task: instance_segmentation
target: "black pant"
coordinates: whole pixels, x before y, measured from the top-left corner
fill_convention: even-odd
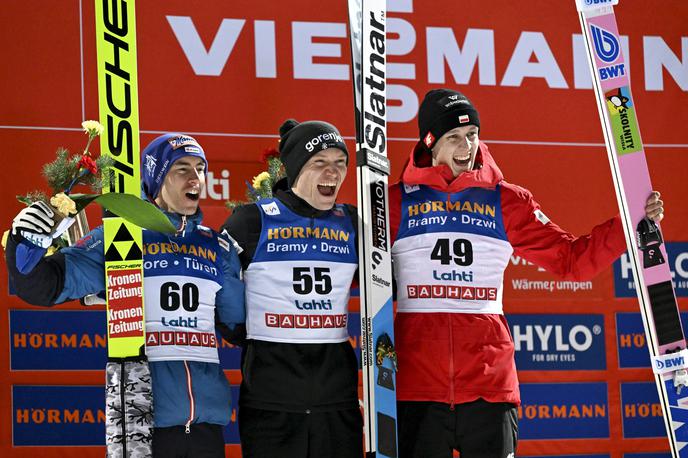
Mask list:
[[[177,426],[161,428],[154,428],[152,445],[154,458],[225,458],[225,447],[222,426],[208,423],[198,423],[190,425],[190,432],[186,433],[184,426]]]
[[[453,408],[448,404],[433,402],[424,402],[402,401],[398,402],[398,413],[400,458],[451,458],[454,450],[460,451],[461,458],[508,458],[511,454],[515,454],[518,436],[517,409],[512,403],[490,403],[480,399],[469,403],[457,404]]]
[[[362,417],[359,409],[353,409],[322,412],[298,413],[264,410],[245,407],[239,407],[239,427],[243,458],[359,458],[363,457]]]

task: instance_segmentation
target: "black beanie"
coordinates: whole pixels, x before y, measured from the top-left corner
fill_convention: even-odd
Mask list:
[[[479,114],[468,98],[459,92],[447,89],[433,89],[426,94],[421,104],[418,115],[419,137],[422,144],[430,151],[436,142],[447,132],[457,127],[468,125],[480,127]]]
[[[293,186],[302,168],[311,157],[319,152],[328,148],[336,148],[346,153],[348,163],[348,152],[343,138],[334,126],[326,122],[320,121],[310,121],[299,123],[293,119],[287,119],[280,128],[280,141],[279,146],[280,158],[285,168],[289,187]]]

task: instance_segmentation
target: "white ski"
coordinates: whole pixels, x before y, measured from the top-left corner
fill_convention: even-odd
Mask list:
[[[631,91],[627,65],[622,52],[613,5],[618,4],[618,0],[577,0],[580,21],[584,36],[597,104],[604,135],[619,207],[622,219],[649,350],[671,451],[673,458],[688,457],[688,428],[684,427],[688,420],[688,388],[684,389],[688,383],[688,353],[667,259],[667,255],[659,225],[645,217],[645,202],[652,189]]]
[[[386,156],[386,34],[386,0],[348,0],[349,12],[356,125],[359,229],[358,233],[361,318],[361,361],[362,365],[365,444],[366,456],[397,457],[396,397],[395,386],[396,354],[394,348],[391,255],[390,250],[388,209],[388,187],[389,161]]]

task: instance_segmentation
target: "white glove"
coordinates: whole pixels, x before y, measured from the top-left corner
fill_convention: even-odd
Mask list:
[[[64,218],[56,228],[54,209],[42,201],[38,201],[20,211],[13,221],[12,230],[13,235],[19,234],[35,245],[43,248],[47,248],[52,244],[52,240],[62,235],[75,220],[72,218]]]
[[[84,296],[80,301],[82,305],[86,306],[101,305],[105,305],[106,301],[104,297],[101,297],[97,294],[89,294],[91,295]]]

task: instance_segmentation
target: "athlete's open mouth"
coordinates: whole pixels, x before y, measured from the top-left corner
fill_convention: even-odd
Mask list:
[[[187,198],[188,198],[195,201],[199,200],[200,196],[199,192],[197,190],[193,190],[195,191],[188,192],[185,194]]]
[[[336,183],[324,183],[316,185],[320,194],[324,195],[329,197],[334,195],[336,191]]]
[[[471,159],[471,155],[469,152],[466,156],[456,157],[453,158],[455,164],[459,165],[457,166],[465,167],[469,165]]]

